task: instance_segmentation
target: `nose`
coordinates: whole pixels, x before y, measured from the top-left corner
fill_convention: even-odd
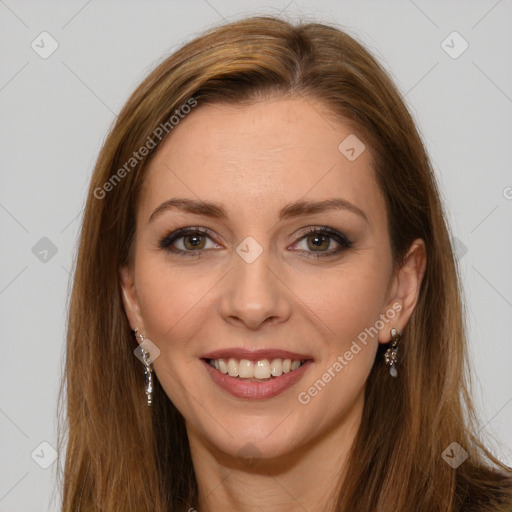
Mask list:
[[[268,249],[265,249],[257,259],[249,263],[237,254],[233,255],[233,267],[224,281],[220,306],[220,313],[227,322],[244,326],[252,330],[257,330],[265,323],[273,325],[284,321],[289,318],[291,310],[290,294],[288,289],[278,276],[278,270],[273,268],[268,256]]]

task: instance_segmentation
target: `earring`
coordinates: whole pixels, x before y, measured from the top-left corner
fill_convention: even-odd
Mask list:
[[[144,345],[144,338],[142,334],[138,334],[141,341],[140,346],[142,359],[145,366],[144,371],[145,392],[147,400],[147,405],[152,406],[153,399],[152,395],[153,389],[152,375],[151,360],[151,355],[149,351],[145,350]],[[139,330],[137,328],[133,331],[136,336]]]
[[[386,350],[385,355],[385,363],[389,368],[389,372],[392,377],[397,377],[397,370],[396,366],[398,359],[398,345],[401,335],[396,328],[392,328],[391,331],[392,340],[391,341],[391,347]]]

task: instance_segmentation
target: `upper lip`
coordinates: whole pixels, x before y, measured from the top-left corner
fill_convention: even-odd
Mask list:
[[[249,350],[237,347],[232,348],[221,349],[204,354],[201,358],[204,359],[225,359],[230,358],[241,359],[245,359],[254,361],[266,359],[275,359],[308,360],[313,359],[310,355],[302,354],[285,350],[277,349],[265,349]]]

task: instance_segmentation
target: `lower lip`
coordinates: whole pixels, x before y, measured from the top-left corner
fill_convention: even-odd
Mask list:
[[[220,387],[235,397],[253,400],[260,400],[272,398],[278,395],[298,382],[310,366],[311,360],[306,361],[300,368],[281,375],[281,376],[264,381],[257,382],[230,376],[222,373],[214,368],[207,361],[202,360],[203,363],[212,380]]]

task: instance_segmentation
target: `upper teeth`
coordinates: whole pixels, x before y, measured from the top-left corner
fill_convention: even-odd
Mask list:
[[[272,376],[277,377],[285,373],[298,369],[304,362],[299,360],[283,359],[277,358],[272,360],[264,359],[256,361],[252,361],[245,359],[238,360],[233,358],[226,359],[209,360],[210,365],[214,367],[221,372],[229,375],[233,377],[263,379],[267,379]]]

